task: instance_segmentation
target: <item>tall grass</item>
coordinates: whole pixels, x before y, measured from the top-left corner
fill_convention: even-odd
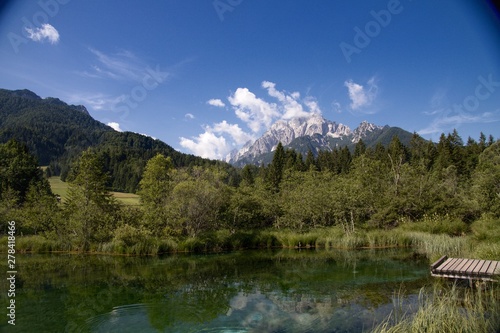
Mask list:
[[[487,260],[500,260],[500,222],[498,219],[488,216],[483,216],[482,218],[476,221],[471,225],[473,249],[471,252],[471,256]]]
[[[416,248],[416,251],[427,256],[433,262],[443,255],[447,255],[450,257],[460,257],[465,256],[470,253],[471,245],[467,237],[452,237],[445,234],[434,235],[422,232],[411,232],[406,235],[410,238],[412,247]]]
[[[388,230],[356,228],[355,232],[346,234],[340,226],[314,229],[306,232],[300,232],[289,230],[271,230],[230,232],[229,230],[221,230],[203,233],[194,238],[168,238],[158,237],[145,228],[122,225],[114,231],[114,238],[108,243],[91,245],[91,252],[115,253],[133,255],[150,255],[182,251],[199,253],[262,248],[307,248],[348,249],[394,247],[413,248],[417,253],[427,256],[431,262],[446,254],[451,257],[464,257],[495,260],[500,259],[500,222],[494,218],[484,217],[470,225],[468,234],[456,236],[463,227],[461,222],[448,218],[449,226],[444,228],[434,215],[419,222],[404,222],[400,227]],[[57,237],[25,236],[18,238],[18,250],[29,252],[43,252],[80,250],[67,242],[56,241]],[[436,224],[440,227],[433,226],[428,230],[430,224]]]
[[[379,333],[397,333],[401,332],[443,333],[451,332],[480,333],[498,332],[500,328],[500,289],[496,286],[491,286],[485,290],[478,288],[473,289],[452,287],[444,290],[435,285],[433,291],[427,291],[423,288],[420,293],[418,307],[413,313],[406,312],[401,315],[401,310],[397,307],[389,317],[372,332]]]

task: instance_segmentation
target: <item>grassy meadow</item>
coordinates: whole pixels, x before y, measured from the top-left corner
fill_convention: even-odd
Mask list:
[[[64,202],[67,197],[67,193],[69,184],[67,182],[63,182],[58,176],[53,176],[48,179],[53,193],[58,195],[61,197],[61,201]],[[138,195],[131,193],[111,192],[116,199],[123,204],[131,206],[136,206],[140,204],[140,199]]]

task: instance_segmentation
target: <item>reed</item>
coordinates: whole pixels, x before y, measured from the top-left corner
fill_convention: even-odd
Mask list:
[[[72,249],[64,244],[58,241],[51,239],[49,239],[39,235],[32,235],[28,236],[20,236],[16,237],[16,252],[43,253],[55,252],[62,251],[69,251]],[[3,237],[0,242],[7,244],[7,237]]]
[[[414,247],[418,253],[426,255],[431,261],[435,261],[440,257],[445,254],[451,257],[461,257],[469,253],[471,248],[471,244],[468,238],[464,236],[460,237],[454,237],[444,234],[435,235],[421,232],[411,232],[407,234],[411,241],[412,247]]]
[[[435,285],[432,291],[428,291],[423,288],[420,293],[418,309],[411,313],[407,312],[402,314],[398,306],[386,320],[376,327],[372,332],[381,333],[417,332],[428,333],[445,333],[449,332],[480,333],[498,332],[500,328],[500,289],[496,286],[490,285],[484,290],[480,288],[460,288],[455,285],[450,288],[441,288]]]
[[[400,228],[403,230],[412,232],[423,232],[431,234],[446,234],[452,236],[458,236],[466,234],[469,230],[469,226],[458,218],[447,215],[442,216],[437,214],[433,214],[431,215],[425,215],[421,220],[413,222],[411,221],[403,221]]]

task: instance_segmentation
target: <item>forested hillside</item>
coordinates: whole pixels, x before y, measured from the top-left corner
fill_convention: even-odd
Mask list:
[[[463,255],[464,248],[472,249],[475,257],[494,259],[500,254],[499,234],[500,202],[500,142],[481,134],[478,142],[470,138],[466,142],[455,132],[442,136],[437,144],[424,140],[415,134],[407,148],[394,136],[387,148],[380,144],[370,149],[360,140],[352,154],[347,147],[315,156],[310,151],[305,160],[294,150],[286,150],[279,143],[270,165],[258,167],[249,165],[237,171],[240,182],[230,182],[231,175],[223,164],[175,168],[172,158],[158,152],[147,163],[139,183],[140,207],[121,206],[109,193],[109,167],[112,159],[120,159],[119,151],[111,143],[106,147],[91,148],[82,153],[69,174],[70,189],[63,203],[57,203],[41,174],[34,159],[23,144],[12,141],[0,146],[1,171],[0,221],[15,220],[19,231],[26,235],[37,235],[37,240],[54,249],[69,249],[143,254],[182,250],[203,251],[255,247],[288,246],[358,247],[367,246],[426,246],[425,253],[431,255],[442,253]],[[134,152],[134,137],[125,140]],[[138,174],[129,160],[130,174]],[[144,157],[138,148],[135,154]],[[148,147],[147,151],[155,152],[154,148]]]
[[[91,117],[83,106],[69,105],[55,98],[41,98],[29,90],[22,90],[12,91],[0,89],[0,143],[5,143],[12,138],[26,144],[30,152],[35,155],[41,165],[49,166],[48,171],[49,175],[59,175],[65,180],[72,165],[83,151],[90,147],[96,148],[96,152],[102,154],[105,162],[105,168],[111,177],[108,184],[112,189],[118,191],[135,192],[146,161],[159,153],[169,156],[176,167],[222,164],[230,171],[230,166],[221,162],[209,160],[178,152],[163,142],[144,135],[130,132],[118,132]]]

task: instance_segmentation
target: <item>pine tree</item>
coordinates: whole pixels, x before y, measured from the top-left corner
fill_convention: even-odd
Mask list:
[[[364,154],[365,154],[366,150],[366,145],[362,139],[360,139],[357,143],[355,147],[354,154],[354,156],[355,158],[360,156]]]
[[[269,164],[268,181],[270,187],[273,192],[279,192],[279,188],[283,177],[284,169],[286,160],[285,151],[281,142],[279,142],[274,153],[273,159],[270,165]]]

